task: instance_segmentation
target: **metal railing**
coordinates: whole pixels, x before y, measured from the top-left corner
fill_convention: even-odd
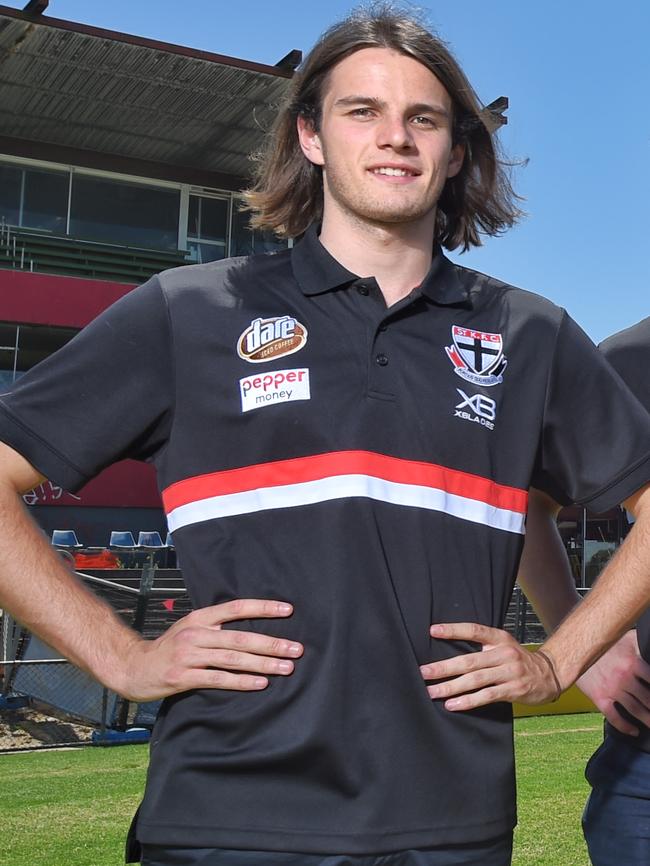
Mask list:
[[[0,695],[7,710],[15,715],[22,704],[49,709],[54,716],[95,728],[99,742],[105,732],[125,731],[134,726],[152,726],[160,702],[140,704],[127,701],[66,660],[37,637],[21,627],[7,612],[0,615],[0,633],[2,637],[2,656],[0,660]],[[151,560],[143,569],[118,581],[96,575],[77,572],[77,576],[94,592],[106,601],[125,622],[147,638],[155,638],[192,609],[179,570],[157,569]],[[0,752],[8,747],[0,742]],[[63,726],[62,731],[69,731],[70,727]]]

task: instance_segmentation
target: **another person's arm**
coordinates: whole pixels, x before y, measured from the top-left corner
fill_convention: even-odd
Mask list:
[[[43,477],[16,451],[0,442],[0,605],[42,639],[111,689],[132,700],[146,701],[194,688],[214,688],[240,690],[260,690],[268,684],[267,676],[291,673],[294,659],[303,652],[300,644],[273,637],[220,628],[224,623],[242,619],[285,617],[291,614],[291,605],[271,600],[237,600],[195,611],[176,623],[156,641],[145,640],[124,624],[110,608],[84,587],[56,553],[28,514],[19,494],[39,484]]]

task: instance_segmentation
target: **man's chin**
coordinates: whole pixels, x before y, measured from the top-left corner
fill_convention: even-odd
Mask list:
[[[358,213],[359,218],[373,224],[390,226],[405,225],[421,221],[430,215],[432,209],[395,209],[377,208]]]

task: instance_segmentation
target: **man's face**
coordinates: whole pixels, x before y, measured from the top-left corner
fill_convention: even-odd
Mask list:
[[[464,154],[462,146],[451,147],[452,104],[446,89],[426,67],[414,59],[385,48],[365,48],[339,62],[330,73],[323,97],[321,128],[316,132],[300,117],[298,123],[301,146],[308,159],[323,168],[325,219],[337,213],[368,223],[390,225],[426,220],[433,226],[436,205],[446,181],[460,171]]]

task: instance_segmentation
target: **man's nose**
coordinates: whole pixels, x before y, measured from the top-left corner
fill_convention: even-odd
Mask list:
[[[377,139],[378,146],[383,147],[389,146],[397,150],[409,148],[413,146],[413,136],[407,119],[400,116],[385,116],[380,124],[378,128]]]

